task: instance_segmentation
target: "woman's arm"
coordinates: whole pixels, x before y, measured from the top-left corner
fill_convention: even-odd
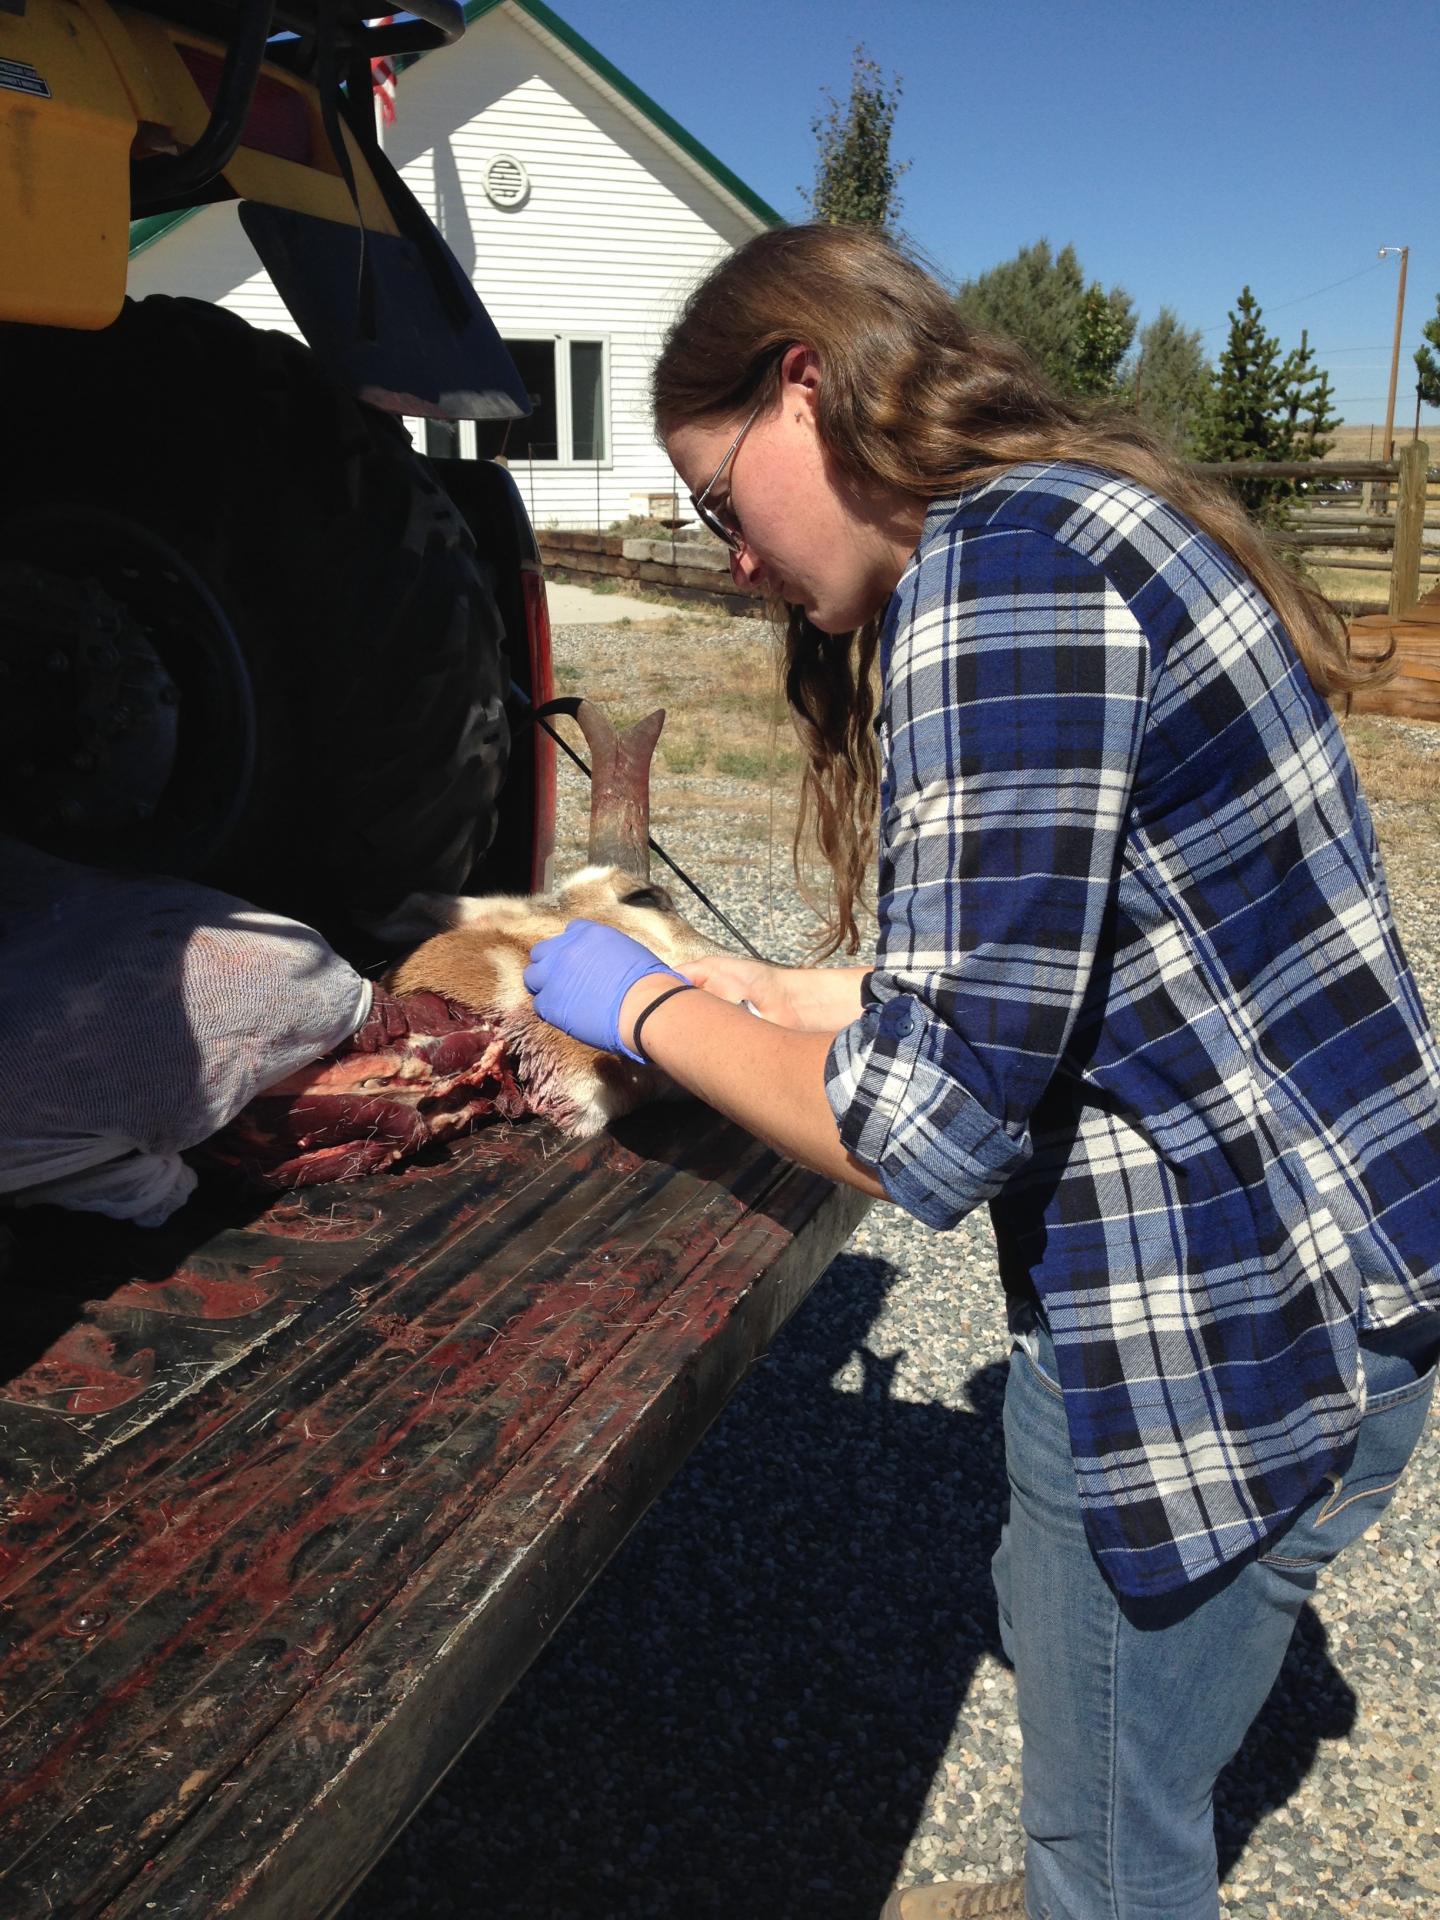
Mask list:
[[[861,984],[868,970],[863,968],[811,968],[785,967],[721,953],[685,963],[679,970],[709,993],[729,1002],[748,1001],[765,1020],[794,1030],[832,1035],[859,1018],[862,1011]]]
[[[845,1151],[824,1090],[824,1070],[833,1032],[790,1030],[754,1016],[704,990],[677,993],[644,1022],[643,1051],[675,1081],[776,1150],[819,1173],[878,1198],[887,1197],[872,1170]],[[676,984],[669,973],[638,979],[623,996],[618,1025],[624,1045],[633,1048],[634,1024],[645,1008]],[[859,1013],[859,971],[799,970],[812,974],[837,973],[841,980],[853,979],[854,1017]]]

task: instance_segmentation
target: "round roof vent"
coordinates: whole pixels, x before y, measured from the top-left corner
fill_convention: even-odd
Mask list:
[[[492,204],[503,210],[513,210],[524,204],[530,191],[530,182],[524,166],[510,154],[494,156],[486,168],[484,178],[485,192]]]

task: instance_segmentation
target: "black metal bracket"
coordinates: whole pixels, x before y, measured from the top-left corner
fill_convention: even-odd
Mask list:
[[[201,193],[224,170],[240,144],[272,28],[275,0],[246,0],[227,48],[210,120],[197,142],[182,154],[151,156],[135,164],[132,174],[132,210],[137,215],[149,210],[153,202],[171,203]]]

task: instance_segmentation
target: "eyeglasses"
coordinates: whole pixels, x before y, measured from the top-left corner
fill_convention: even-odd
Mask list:
[[[738,553],[744,542],[744,534],[739,521],[728,503],[718,508],[706,506],[705,502],[732,462],[742,441],[763,408],[763,402],[755,408],[742,426],[708,483],[698,495],[690,494],[691,504],[702,524],[720,539],[734,553]]]

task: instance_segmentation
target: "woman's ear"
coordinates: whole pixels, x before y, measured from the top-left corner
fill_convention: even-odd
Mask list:
[[[812,415],[817,401],[820,381],[820,363],[815,350],[798,342],[785,350],[781,363],[782,398],[791,414],[801,410]]]

